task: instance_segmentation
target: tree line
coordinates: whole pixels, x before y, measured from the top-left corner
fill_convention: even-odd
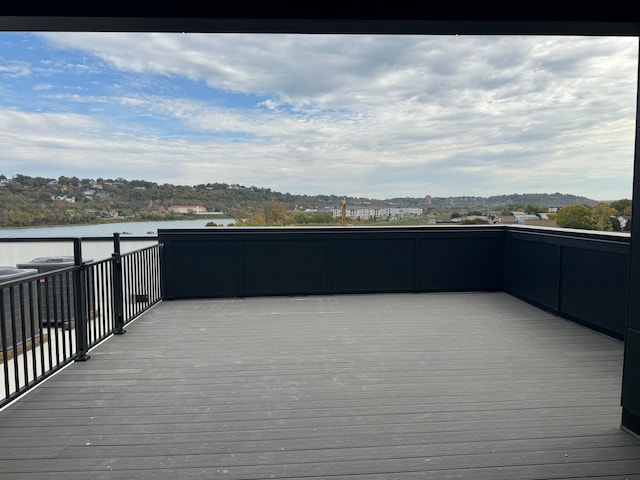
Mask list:
[[[299,225],[312,225],[337,223],[331,212],[288,210],[285,204],[275,201],[268,201],[259,205],[237,218],[235,223],[230,226],[276,226]]]
[[[556,222],[559,227],[568,228],[605,231],[631,231],[631,226],[632,202],[628,199],[623,199],[608,203],[599,203],[593,206],[583,205],[575,205],[562,207],[558,212],[555,218]]]
[[[0,173],[0,227],[10,227],[100,223],[116,221],[146,221],[197,218],[193,216],[171,212],[170,207],[176,205],[199,205],[216,215],[236,219],[236,225],[305,225],[335,223],[331,210],[340,206],[343,197],[350,207],[378,208],[423,206],[425,215],[424,224],[430,218],[441,220],[460,216],[461,212],[454,211],[462,199],[472,207],[474,201],[481,210],[470,209],[466,215],[484,215],[487,199],[475,197],[430,198],[434,205],[426,204],[424,198],[403,197],[383,200],[349,196],[325,195],[298,195],[274,191],[268,188],[214,182],[191,185],[160,184],[148,181],[105,178],[92,179],[64,176],[56,178],[34,177],[18,174],[10,178]],[[592,202],[562,206],[558,215],[557,224],[568,228],[599,229],[609,231],[624,231],[630,229],[630,221],[621,222],[619,218],[631,216],[631,201],[624,199],[609,204]],[[585,200],[581,197],[557,193],[553,194],[526,194],[506,196],[498,199],[509,201],[508,205],[491,205],[491,210],[506,215],[519,208],[534,214],[548,211],[548,206],[541,204],[516,205],[513,200],[535,200],[541,202],[552,198],[555,206]]]
[[[91,179],[62,176],[56,178],[34,177],[18,174],[9,179],[6,175],[0,174],[0,227],[12,227],[102,223],[116,220],[135,221],[185,219],[191,216],[172,212],[169,207],[179,205],[203,206],[214,216],[224,215],[229,218],[247,218],[267,202],[277,202],[283,204],[288,211],[325,210],[339,204],[340,197],[329,195],[307,196],[276,192],[268,188],[221,183],[210,183],[193,185],[158,184],[150,181],[103,178]]]

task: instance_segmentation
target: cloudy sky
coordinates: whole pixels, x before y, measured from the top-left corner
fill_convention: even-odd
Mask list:
[[[332,194],[378,198],[560,192],[607,200],[631,197],[638,61],[637,37],[397,36],[98,33],[48,33],[0,32],[0,174],[52,177],[67,176],[137,179],[182,185],[216,182],[264,187],[296,194]]]

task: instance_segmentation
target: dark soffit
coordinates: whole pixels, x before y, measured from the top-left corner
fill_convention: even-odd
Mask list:
[[[640,9],[634,1],[626,2],[622,5],[584,2],[577,7],[558,9],[557,1],[544,7],[539,1],[528,5],[519,3],[511,5],[476,2],[470,5],[453,2],[369,2],[352,5],[347,2],[332,5],[327,2],[232,2],[181,0],[161,0],[144,4],[132,0],[127,2],[113,0],[108,2],[7,2],[0,6],[0,30],[9,31],[138,31],[252,33],[356,33],[411,34],[587,35],[640,36]]]

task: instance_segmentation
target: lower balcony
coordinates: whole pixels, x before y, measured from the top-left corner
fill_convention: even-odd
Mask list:
[[[91,351],[91,360],[70,365],[0,413],[0,480],[153,479],[406,479],[427,478],[446,479],[638,478],[640,474],[640,441],[620,429],[623,342],[542,310],[503,292],[466,293],[424,293],[197,299],[160,302],[127,326],[127,332],[100,344]]]

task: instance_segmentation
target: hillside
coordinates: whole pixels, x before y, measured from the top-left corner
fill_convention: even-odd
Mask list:
[[[54,225],[88,223],[97,223],[121,218],[129,221],[157,219],[185,218],[185,214],[170,211],[173,206],[201,206],[213,215],[237,218],[244,217],[266,202],[271,201],[282,203],[288,210],[330,211],[340,207],[342,197],[335,195],[298,195],[273,191],[268,188],[221,183],[211,183],[187,186],[183,185],[159,184],[143,180],[109,179],[82,179],[62,176],[57,178],[30,177],[18,174],[10,178],[0,174],[0,227]],[[558,193],[550,194],[516,194],[487,197],[438,197],[375,199],[356,197],[345,197],[349,208],[422,207],[428,212],[454,210],[499,210],[503,208],[514,209],[530,204],[557,207],[576,204],[593,205],[595,201],[587,198]]]
[[[515,193],[496,196],[483,197],[477,196],[433,197],[430,199],[430,203],[424,198],[395,198],[386,201],[396,204],[404,203],[407,206],[424,207],[428,205],[435,207],[440,207],[460,209],[499,209],[512,207],[515,211],[518,207],[529,205],[542,205],[550,207],[560,207],[570,205],[595,205],[597,201],[586,197],[559,193],[529,193],[519,194]]]

